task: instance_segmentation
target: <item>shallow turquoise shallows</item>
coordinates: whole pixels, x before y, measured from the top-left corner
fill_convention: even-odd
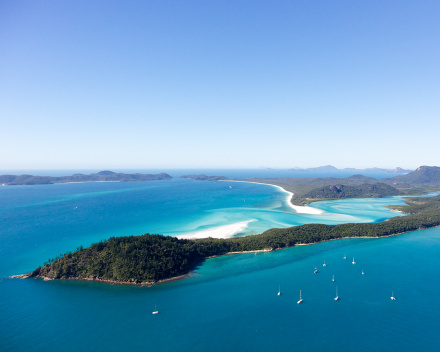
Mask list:
[[[124,183],[88,183],[30,186],[0,187],[0,351],[327,351],[437,351],[440,341],[437,329],[440,313],[440,282],[437,278],[440,267],[437,259],[440,254],[440,227],[381,239],[348,239],[292,248],[268,253],[231,255],[207,260],[186,279],[152,287],[121,286],[79,281],[54,281],[7,279],[11,275],[25,273],[62,253],[114,236],[153,233],[183,235],[243,222],[249,222],[239,235],[258,233],[272,227],[284,227],[309,223],[375,222],[402,215],[385,208],[391,204],[404,204],[400,197],[322,202],[312,205],[324,212],[320,215],[298,214],[286,204],[287,194],[272,186],[247,183],[179,180]],[[300,289],[304,303],[298,305]],[[334,301],[337,289],[339,300]],[[156,306],[159,314],[153,315]]]

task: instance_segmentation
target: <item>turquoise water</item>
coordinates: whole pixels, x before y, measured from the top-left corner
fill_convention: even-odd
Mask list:
[[[382,221],[397,214],[384,207],[389,204],[403,204],[399,197],[314,203],[325,213],[318,215],[297,214],[285,204],[286,194],[271,186],[242,183],[212,182],[196,182],[189,179],[138,183],[96,183],[0,188],[0,338],[2,351],[118,351],[122,350],[199,351],[277,350],[292,351],[391,351],[436,350],[440,341],[436,329],[440,308],[435,299],[440,293],[440,285],[435,278],[439,269],[436,258],[440,255],[440,228],[430,229],[382,239],[348,239],[292,248],[268,253],[231,255],[207,260],[186,279],[152,287],[119,286],[85,282],[6,279],[10,275],[27,272],[60,253],[113,236],[147,233],[183,234],[253,219],[244,233],[260,232],[267,227],[315,222],[338,223],[349,221]],[[296,305],[301,289],[304,304]],[[337,285],[340,301],[333,301]],[[156,304],[160,315],[151,315]],[[390,300],[392,290],[397,301]],[[280,284],[282,295],[276,296]],[[313,274],[315,265],[320,273]],[[351,264],[353,256],[357,264]]]

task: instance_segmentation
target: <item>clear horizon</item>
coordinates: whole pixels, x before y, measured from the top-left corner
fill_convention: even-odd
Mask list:
[[[264,2],[238,1],[205,2],[137,1],[126,3],[115,1],[36,2],[26,1],[0,3],[0,123],[0,169],[9,170],[227,168],[308,168],[331,164],[338,168],[393,168],[414,169],[423,165],[439,165],[440,95],[440,39],[440,2],[400,1],[339,2],[315,1]]]

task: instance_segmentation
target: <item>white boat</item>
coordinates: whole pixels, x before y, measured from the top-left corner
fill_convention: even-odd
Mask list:
[[[345,260],[347,258],[345,254],[343,258]]]
[[[394,300],[395,302],[396,298],[394,297],[393,290],[392,293],[391,300]]]
[[[356,264],[355,259],[354,261],[354,256],[353,259],[352,264]]]
[[[279,284],[279,290],[277,294],[279,297],[281,295],[280,286]]]
[[[314,273],[314,274],[318,273],[318,271],[316,267],[315,266]]]
[[[301,304],[303,301],[301,294],[301,289],[300,291],[300,298],[297,302],[297,304]]]
[[[333,274],[332,278],[332,282],[334,282],[335,281],[334,276]]]
[[[326,267],[327,266],[325,262],[325,261],[324,259],[323,267]]]
[[[155,304],[155,310],[151,313],[154,314],[159,314],[159,310],[158,312],[157,308]]]
[[[362,269],[362,275],[364,275],[364,271]]]
[[[336,297],[333,299],[336,301],[340,300],[339,299],[338,294],[338,290],[336,286]]]

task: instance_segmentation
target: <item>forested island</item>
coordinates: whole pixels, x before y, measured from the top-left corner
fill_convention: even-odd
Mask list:
[[[135,181],[168,180],[173,177],[165,173],[155,174],[145,174],[137,173],[133,174],[117,173],[107,170],[87,175],[81,174],[75,174],[71,176],[62,176],[58,177],[46,176],[20,175],[0,175],[0,184],[5,185],[38,185],[59,183],[80,182],[118,182]]]
[[[48,280],[59,279],[77,279],[101,281],[114,283],[151,284],[159,281],[188,273],[206,258],[234,252],[259,251],[270,251],[294,246],[300,244],[305,245],[334,239],[364,237],[379,238],[440,225],[440,196],[433,197],[412,197],[405,200],[406,206],[393,206],[392,208],[408,215],[392,218],[382,223],[345,224],[335,225],[309,224],[287,228],[277,228],[268,230],[260,234],[226,239],[216,239],[212,238],[189,240],[167,236],[148,234],[140,236],[116,237],[93,244],[87,248],[79,247],[76,251],[51,260],[32,272],[19,277],[36,277]],[[360,186],[345,186],[327,190],[328,186],[315,189],[317,196],[327,196],[327,192],[350,194],[358,194],[360,189],[373,194],[384,192],[394,193],[397,189],[384,183],[379,186],[377,182],[365,183],[364,175],[350,178],[352,182],[361,182]],[[440,184],[440,168],[422,167],[412,173],[401,177],[399,184],[414,185],[418,191],[423,186],[425,190],[437,188]],[[311,183],[318,184],[322,180],[311,179]],[[408,194],[412,189],[407,189]]]

